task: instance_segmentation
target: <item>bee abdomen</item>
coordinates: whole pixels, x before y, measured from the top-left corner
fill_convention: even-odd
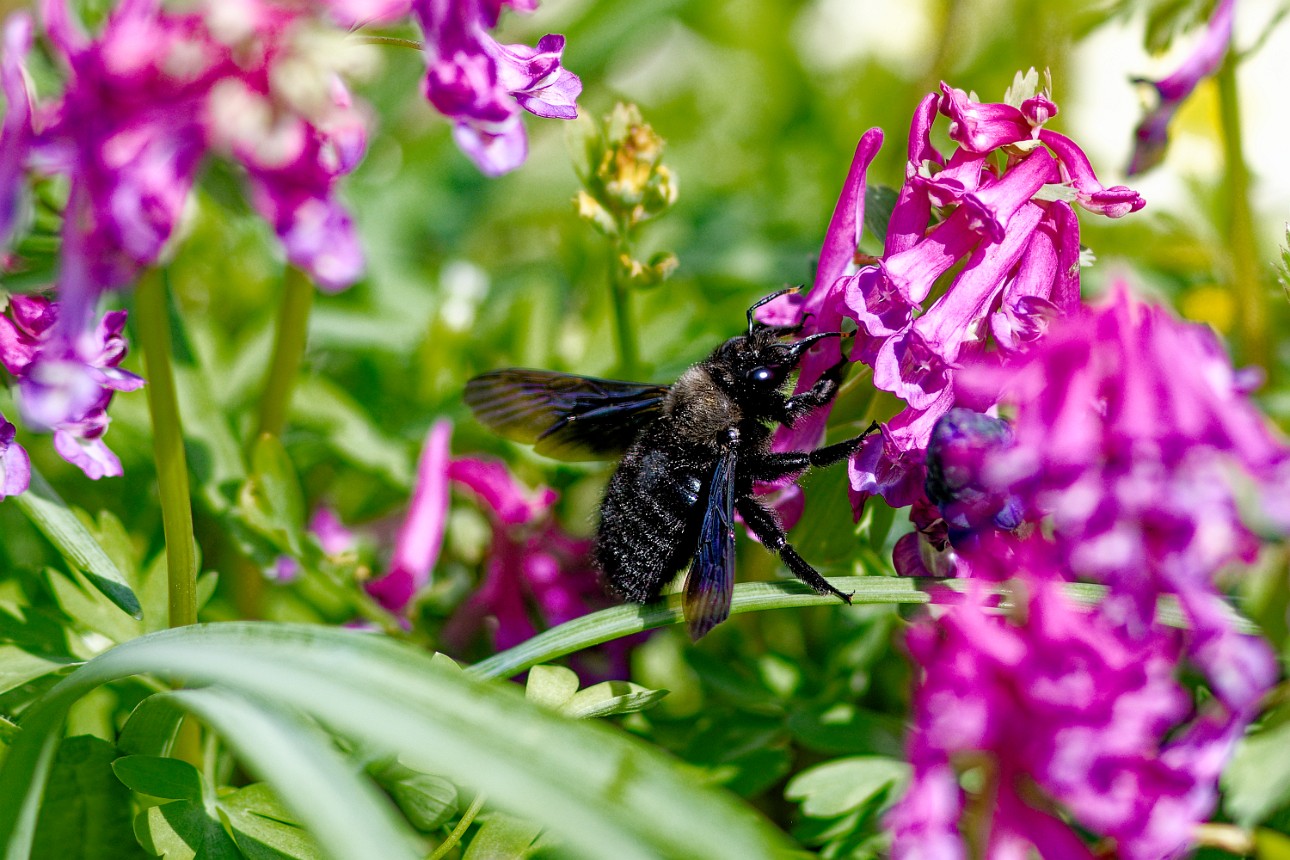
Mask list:
[[[611,479],[601,506],[596,548],[597,561],[604,573],[609,587],[625,599],[636,602],[646,602],[657,598],[662,588],[694,554],[697,538],[696,517],[702,493],[702,480],[698,475],[663,452],[644,450],[629,453]]]

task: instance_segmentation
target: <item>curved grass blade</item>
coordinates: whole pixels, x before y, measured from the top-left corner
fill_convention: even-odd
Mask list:
[[[482,682],[393,640],[331,628],[234,622],[161,631],[121,644],[74,671],[25,714],[22,730],[0,768],[0,842],[8,846],[7,858],[26,858],[30,837],[26,833],[49,770],[40,750],[59,733],[69,705],[97,685],[144,672],[190,685],[215,684],[247,697],[271,699],[278,708],[298,710],[358,744],[401,757],[416,769],[439,773],[488,796],[498,807],[548,826],[573,856],[593,858],[771,858],[790,850],[783,834],[723,790],[698,785],[663,754],[605,724],[565,719],[524,700],[517,687]]]
[[[218,687],[158,694],[177,703],[200,718],[220,736],[249,771],[270,785],[300,823],[312,832],[326,853],[338,859],[369,856],[401,860],[417,860],[413,833],[394,813],[389,802],[336,753],[329,739],[285,715],[264,700],[254,701]]]
[[[546,631],[514,647],[475,664],[467,669],[469,673],[488,678],[508,678],[541,664],[589,647],[646,630],[682,622],[681,595],[675,594],[650,604],[628,604],[588,614]],[[932,601],[931,591],[937,587],[963,591],[968,580],[874,576],[829,578],[829,582],[843,592],[853,592],[852,605],[924,604]],[[835,596],[818,594],[803,583],[791,580],[770,582],[748,582],[735,585],[731,615],[774,609],[823,605],[842,606]],[[1083,605],[1095,605],[1107,592],[1102,585],[1070,583],[1064,587],[1068,597]],[[1186,622],[1175,598],[1165,597],[1158,608],[1160,621],[1175,627],[1186,627]],[[1233,610],[1229,610],[1233,621],[1242,632],[1257,633],[1257,627]]]
[[[93,585],[118,607],[135,618],[142,617],[139,600],[118,568],[67,505],[37,470],[33,466],[28,491],[12,497],[19,508],[67,561],[83,572]]]

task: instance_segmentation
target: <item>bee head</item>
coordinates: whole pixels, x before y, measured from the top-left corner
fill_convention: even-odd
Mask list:
[[[831,332],[815,334],[795,342],[785,343],[780,338],[793,331],[786,331],[781,327],[767,326],[759,323],[754,325],[749,334],[731,338],[716,350],[709,362],[710,369],[733,394],[742,399],[766,397],[777,394],[797,367],[806,351],[819,340],[830,337],[838,337],[841,333]]]

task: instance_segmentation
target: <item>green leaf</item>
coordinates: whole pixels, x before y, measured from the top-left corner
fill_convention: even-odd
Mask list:
[[[536,841],[541,834],[542,827],[530,822],[499,813],[490,813],[470,843],[462,860],[520,860],[532,856]]]
[[[130,793],[112,774],[111,763],[116,754],[113,744],[96,737],[83,735],[65,739],[59,748],[41,809],[32,851],[32,857],[66,860],[131,860],[144,857],[132,834]]]
[[[403,488],[409,486],[412,473],[412,462],[406,445],[383,434],[379,429],[381,425],[341,388],[319,376],[309,376],[299,380],[291,405],[291,421],[318,433],[339,457],[386,480],[393,486]],[[347,315],[347,324],[353,326],[352,315]]]
[[[455,785],[442,777],[418,771],[396,762],[375,774],[376,779],[395,801],[401,811],[416,828],[424,833],[439,829],[459,810],[458,793]]]
[[[577,674],[569,668],[556,665],[538,665],[530,670],[525,690],[526,698],[536,704],[558,711],[578,692],[579,681]]]
[[[20,733],[20,729],[18,725],[5,717],[0,716],[0,743],[9,744]]]
[[[7,692],[30,681],[66,667],[66,663],[52,661],[29,652],[15,645],[0,645],[0,694]]]
[[[117,749],[126,755],[161,756],[169,753],[179,726],[185,714],[166,696],[150,696],[139,703],[131,713],[117,739]]]
[[[876,754],[899,758],[903,750],[903,723],[894,717],[859,708],[847,702],[806,707],[793,711],[788,718],[788,727],[793,736],[800,744],[814,751],[827,754]]]
[[[123,611],[136,618],[140,615],[139,601],[120,571],[77,517],[37,470],[33,466],[29,490],[11,498],[14,502],[69,563],[84,573],[91,583]]]
[[[902,785],[908,779],[909,765],[901,760],[882,757],[862,756],[834,760],[803,771],[790,780],[785,790],[786,798],[800,802],[804,815],[816,818],[834,818],[856,808],[886,788]]]
[[[1285,722],[1266,731],[1247,736],[1241,741],[1223,775],[1223,783],[1225,790],[1225,809],[1240,826],[1251,827],[1261,822],[1271,813],[1290,800],[1290,722]]]
[[[867,185],[865,191],[864,214],[863,224],[865,231],[874,236],[880,245],[884,243],[890,219],[899,195],[898,190],[889,186],[879,185]]]
[[[668,694],[668,690],[654,690],[630,682],[620,681],[610,681],[600,683],[579,691],[559,709],[564,715],[578,719],[584,719],[631,713],[651,707]]]
[[[265,434],[256,441],[253,452],[251,473],[240,492],[237,509],[243,520],[254,532],[265,538],[277,549],[297,557],[303,554],[302,538],[305,525],[305,506],[297,475],[284,446],[276,436]]]
[[[135,818],[135,835],[142,847],[166,860],[242,860],[242,855],[219,821],[211,817],[202,803],[183,800],[177,800],[149,808]]]
[[[0,844],[8,846],[7,858],[23,857],[26,828],[47,774],[47,740],[59,732],[69,704],[99,684],[143,672],[192,685],[219,685],[167,694],[200,716],[225,742],[248,770],[270,784],[297,818],[333,856],[411,857],[410,850],[397,843],[375,848],[371,828],[381,826],[387,842],[393,815],[388,804],[315,736],[315,721],[355,743],[485,793],[496,807],[551,828],[563,839],[569,856],[632,858],[674,857],[775,858],[786,845],[784,836],[728,794],[699,786],[667,756],[600,721],[573,721],[534,705],[511,685],[487,683],[443,666],[424,653],[386,638],[315,626],[232,622],[180,628],[144,636],[118,646],[77,669],[24,714],[24,728],[0,766]]]
[[[1283,834],[1266,828],[1259,828],[1254,834],[1255,851],[1254,856],[1259,860],[1290,860],[1290,838]]]
[[[112,768],[119,780],[135,792],[153,797],[174,800],[187,800],[199,803],[203,800],[203,784],[201,775],[192,764],[174,758],[142,755],[129,755],[118,759],[112,763]]]
[[[90,582],[76,570],[66,573],[51,569],[45,569],[44,576],[46,583],[55,600],[64,613],[79,628],[89,630],[100,634],[113,642],[123,642],[136,637],[144,632],[144,626],[138,618],[126,615],[104,595],[92,588]]]
[[[325,856],[316,841],[299,825],[295,823],[268,786],[258,782],[218,799],[217,807],[222,819],[233,832],[233,837],[243,856],[249,860],[316,860]]]

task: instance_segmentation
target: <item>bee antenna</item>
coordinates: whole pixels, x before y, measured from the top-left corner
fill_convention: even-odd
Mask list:
[[[786,294],[796,294],[802,289],[801,285],[785,288],[770,294],[760,299],[747,309],[748,335],[752,336],[756,323],[753,317],[755,311],[762,306]]]
[[[789,346],[791,360],[795,360],[813,345],[817,342],[823,339],[833,337],[843,338],[847,336],[842,333],[838,332],[824,332],[811,335],[796,342]]]

